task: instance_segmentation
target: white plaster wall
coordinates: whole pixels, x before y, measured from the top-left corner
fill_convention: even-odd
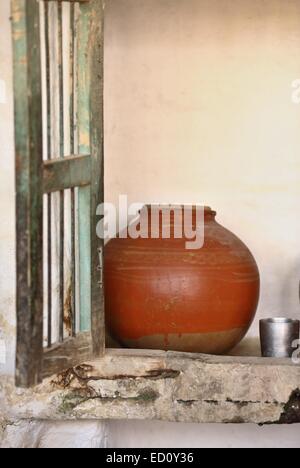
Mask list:
[[[217,424],[206,425],[196,424],[185,424],[158,422],[123,421],[109,423],[107,444],[108,448],[212,448],[300,448],[300,427],[290,426],[283,427],[279,426],[260,427],[253,425],[235,425],[231,424],[227,425]]]
[[[291,83],[300,76],[300,0],[294,0],[128,0],[107,0],[105,73],[106,177],[106,200],[116,202],[119,194],[127,194],[130,202],[202,202],[217,209],[219,221],[239,235],[251,248],[260,267],[262,283],[261,301],[257,317],[249,335],[258,336],[258,321],[260,317],[276,315],[300,316],[298,289],[300,274],[300,220],[298,207],[300,198],[300,107],[291,102]],[[300,446],[300,426],[290,428],[243,426],[216,426],[151,422],[114,422],[110,424],[111,435],[108,442],[111,447],[133,447],[138,446],[167,447],[261,447]]]
[[[4,92],[0,98],[0,211],[1,215],[0,230],[0,373],[7,372],[12,373],[14,369],[15,327],[15,219],[14,196],[14,142],[12,77],[12,57],[10,24],[9,17],[10,15],[9,0],[2,0],[0,3],[0,84],[2,81],[2,90],[4,87]]]
[[[108,436],[106,425],[101,422],[96,421],[64,422],[57,422],[53,423],[49,421],[20,421],[9,425],[0,437],[0,448],[60,448],[67,449],[71,448],[86,449],[106,448]]]
[[[277,315],[300,317],[298,290],[300,274],[300,219],[298,215],[300,195],[300,107],[291,102],[291,83],[300,76],[300,0],[294,0],[136,0],[108,0],[106,22],[106,199],[116,202],[119,193],[128,194],[130,201],[152,202],[202,202],[218,210],[218,220],[242,238],[254,253],[261,271],[262,289],[258,317]],[[250,334],[257,335],[258,329],[256,320]]]
[[[131,201],[202,201],[218,209],[220,220],[244,239],[256,255],[262,274],[262,296],[259,316],[273,314],[298,315],[297,283],[300,276],[298,199],[299,193],[300,108],[290,103],[290,83],[300,75],[300,1],[185,0],[107,0],[106,49],[106,196],[113,202],[119,193],[127,193]],[[6,360],[2,364],[0,352],[0,372],[13,372],[15,308],[14,174],[11,53],[9,0],[0,0],[0,79],[6,83],[6,98],[4,103],[0,100],[0,203],[2,219],[0,225],[0,329],[5,330]],[[299,426],[259,428],[252,426],[215,426],[138,422],[114,422],[108,424],[108,446],[183,446],[299,446]],[[103,446],[106,442],[104,427],[85,423],[72,423],[59,427],[48,422],[42,429],[44,446],[77,446],[81,444]],[[29,436],[26,427],[8,429],[6,444],[39,445],[41,427],[37,424],[31,427]],[[258,333],[254,325],[252,334]]]

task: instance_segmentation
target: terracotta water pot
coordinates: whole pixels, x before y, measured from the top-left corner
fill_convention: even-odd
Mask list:
[[[205,217],[204,229],[205,237],[204,246],[198,250],[187,250],[185,237],[178,239],[173,235],[168,239],[162,238],[162,229],[166,227],[160,215],[158,228],[159,238],[115,238],[107,244],[105,252],[105,273],[106,317],[109,331],[113,337],[123,345],[132,348],[157,349],[214,354],[222,354],[228,352],[243,338],[252,322],[258,305],[260,284],[258,267],[250,251],[240,239],[215,221],[216,213],[209,208],[205,208]],[[147,216],[148,222],[147,233],[154,227],[150,208],[147,215],[142,209],[141,217]],[[179,205],[171,217],[171,233],[177,221],[176,210],[183,210]],[[193,222],[196,223],[196,208],[191,208],[193,212]]]

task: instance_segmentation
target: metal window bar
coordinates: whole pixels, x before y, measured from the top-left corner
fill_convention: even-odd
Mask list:
[[[47,267],[48,269],[47,284],[47,342],[48,348],[51,348],[52,344],[52,231],[52,211],[51,192],[47,196]],[[51,136],[50,113],[51,100],[50,85],[50,53],[49,30],[49,3],[45,2],[44,10],[45,44],[46,91],[47,124],[47,160],[51,160]]]
[[[65,198],[64,190],[60,190],[60,219],[59,223],[60,227],[60,240],[59,263],[59,277],[60,281],[59,302],[59,342],[64,342],[64,283],[65,279],[64,272],[65,238],[64,222]],[[60,153],[60,158],[64,158],[64,105],[64,89],[63,68],[64,64],[63,59],[63,26],[62,3],[58,2],[58,26],[59,46],[58,44],[59,52],[59,131]]]
[[[46,339],[48,348],[53,347],[53,335],[58,337],[58,342],[62,343],[67,336],[76,336],[76,327],[75,298],[76,292],[75,271],[75,215],[75,190],[72,186],[72,198],[73,202],[70,207],[65,202],[66,191],[62,189],[59,192],[59,211],[58,215],[59,219],[55,219],[53,207],[53,199],[52,194],[47,194],[47,219],[45,235],[47,239],[47,264],[48,272],[46,286],[47,290],[47,335]],[[51,62],[50,48],[54,41],[51,32],[57,32],[58,38],[58,65],[57,70],[59,98],[57,119],[59,123],[59,158],[65,159],[65,102],[64,98],[65,92],[64,71],[65,51],[63,39],[63,28],[64,12],[62,3],[57,3],[57,10],[54,19],[57,23],[50,31],[50,22],[53,18],[53,15],[50,20],[49,2],[45,0],[43,13],[44,17],[44,40],[45,58],[46,102],[47,112],[47,162],[52,161],[55,146],[52,142],[53,134],[52,124],[56,109],[50,109],[53,98],[51,86],[51,67],[56,68]],[[65,224],[65,209],[71,209],[71,219],[72,241],[71,250],[70,297],[66,302],[65,277],[65,257],[66,253],[65,242],[65,229],[70,227]],[[58,260],[59,276],[59,304],[58,317],[55,317],[54,323],[58,323],[58,329],[53,334],[53,323],[54,313],[53,309],[52,264],[53,260]],[[74,105],[75,97],[72,77],[74,69],[73,54],[69,56],[70,62],[70,88],[70,143],[71,153],[74,154],[74,130],[75,126]],[[55,255],[52,236],[53,225],[54,221],[58,221],[59,231],[59,240],[58,259],[54,259]],[[73,46],[75,30],[75,3],[70,5],[70,40]],[[69,307],[68,313],[69,317],[65,316],[66,305]],[[69,320],[69,330],[63,325]]]
[[[75,77],[74,79],[75,71],[75,36],[76,32],[75,27],[75,6],[73,2],[70,7],[70,35],[71,33],[70,42],[70,102],[69,106],[70,128],[70,147],[71,155],[75,153],[75,111]],[[77,317],[76,310],[76,227],[75,210],[76,212],[75,203],[76,205],[75,196],[75,190],[73,186],[71,189],[71,257],[72,261],[71,268],[71,295],[72,325],[72,336],[76,337],[76,321]]]

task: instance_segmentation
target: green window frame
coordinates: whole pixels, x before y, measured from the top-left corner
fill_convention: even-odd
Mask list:
[[[29,387],[40,383],[44,377],[63,370],[91,357],[103,355],[105,347],[103,265],[103,241],[96,236],[96,208],[104,199],[103,120],[103,41],[104,7],[102,0],[70,0],[70,57],[70,115],[71,155],[65,155],[63,141],[65,114],[63,92],[64,76],[62,55],[63,41],[63,27],[62,0],[57,0],[58,61],[59,89],[60,153],[44,159],[46,145],[50,152],[52,128],[49,113],[51,87],[47,69],[43,75],[42,50],[46,51],[46,68],[49,67],[49,25],[48,6],[54,2],[31,0],[12,0],[12,25],[14,64],[15,149],[16,157],[17,269],[17,323],[16,386]],[[51,230],[51,194],[57,192],[60,196],[60,218],[58,222],[63,237],[65,224],[64,215],[64,195],[67,189],[78,196],[76,207],[71,203],[76,213],[78,240],[76,246],[73,237],[72,268],[75,268],[74,254],[78,259],[78,270],[79,324],[75,328],[75,277],[72,281],[71,336],[64,335],[64,248],[62,236],[60,240],[60,289],[57,293],[60,308],[58,339],[55,343],[51,339],[51,322],[48,326],[48,347],[44,346],[45,327],[44,310],[44,291],[46,280],[43,276],[44,264],[48,261],[48,273],[52,259],[45,258],[44,243]],[[48,232],[45,228],[45,198],[48,202]],[[41,9],[45,12],[43,26],[41,20]],[[51,316],[51,303],[49,299],[48,312]],[[75,138],[77,142],[77,149],[75,153]],[[45,44],[42,39],[43,27]],[[74,18],[75,7],[78,14]],[[47,104],[45,112],[45,92]],[[45,84],[42,77],[46,76]]]

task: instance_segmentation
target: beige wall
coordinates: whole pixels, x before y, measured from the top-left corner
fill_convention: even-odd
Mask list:
[[[0,228],[0,372],[12,372],[14,368],[15,316],[15,252],[14,177],[14,156],[13,133],[13,105],[12,82],[12,64],[11,35],[9,18],[10,14],[9,0],[0,1],[0,77],[6,89],[6,94],[0,103],[0,211],[1,215]]]
[[[115,201],[119,193],[128,193],[130,200],[153,201],[205,202],[218,210],[220,220],[244,239],[256,255],[262,274],[263,287],[260,315],[279,314],[298,315],[297,285],[300,272],[298,200],[298,180],[300,176],[300,107],[291,104],[291,82],[300,76],[300,0],[248,0],[107,0],[106,45],[106,196]],[[0,228],[0,329],[4,330],[7,349],[6,365],[0,364],[0,372],[13,372],[14,350],[15,292],[14,189],[11,59],[9,11],[9,0],[0,0],[0,78],[6,82],[7,103],[0,103],[0,194],[1,219]],[[298,446],[299,427],[259,429],[253,426],[217,426],[213,429],[205,425],[172,425],[161,423],[114,423],[110,425],[109,446],[164,446],[215,446],[253,446]],[[70,439],[71,428],[67,428],[52,441],[58,446]],[[78,427],[74,426],[74,435],[69,443],[75,445],[78,441]],[[258,333],[254,325],[252,334]]]
[[[298,285],[300,277],[300,219],[299,212],[300,190],[300,107],[291,102],[291,82],[300,77],[300,0],[108,0],[106,23],[106,194],[108,201],[116,201],[119,193],[128,194],[130,201],[189,202],[202,202],[217,209],[219,221],[239,235],[251,248],[258,262],[262,278],[262,290],[259,316],[280,315],[300,316]],[[258,335],[256,322],[250,333]]]
[[[236,425],[212,424],[208,425],[188,423],[171,423],[152,421],[147,423],[140,421],[111,421],[108,426],[108,448],[115,448],[154,448],[239,448],[300,448],[299,435],[299,425],[293,426],[268,426],[260,427],[256,425]]]

